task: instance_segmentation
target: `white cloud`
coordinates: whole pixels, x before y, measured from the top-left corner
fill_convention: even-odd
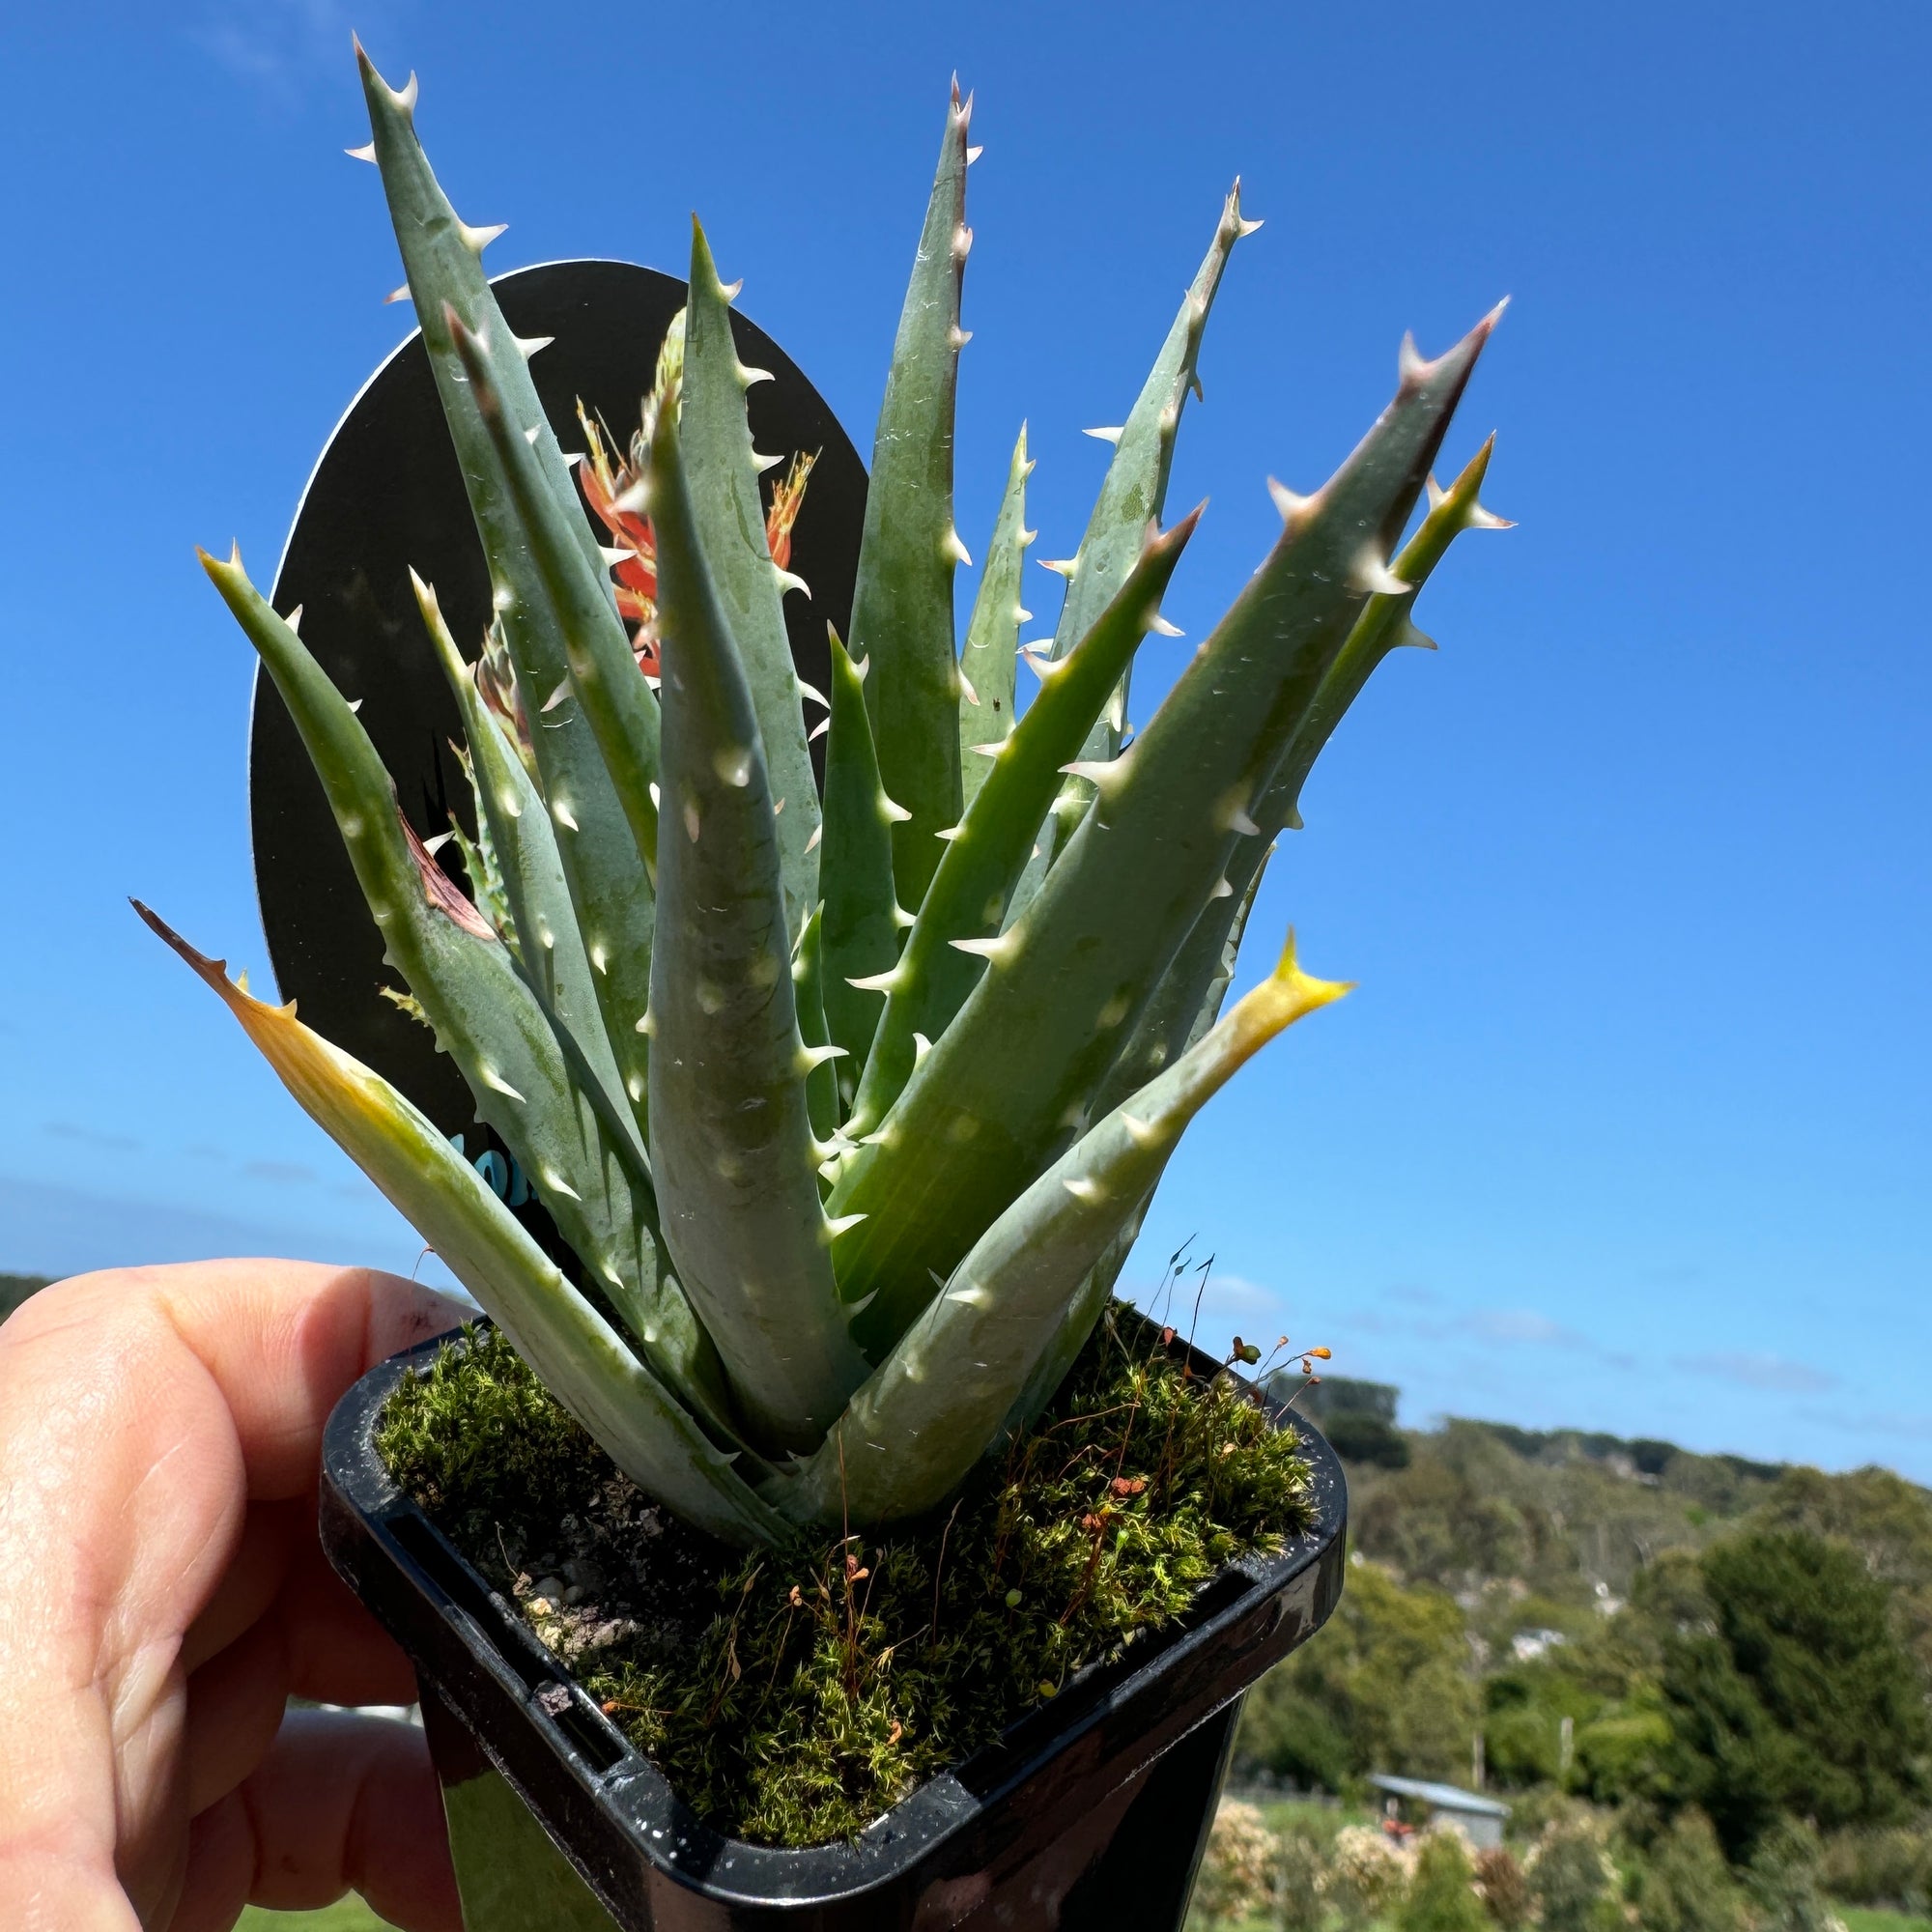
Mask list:
[[[244,1163],[242,1172],[252,1178],[282,1183],[313,1183],[318,1178],[314,1170],[302,1163],[276,1160],[257,1159]]]
[[[1831,1430],[1858,1435],[1874,1435],[1913,1441],[1932,1441],[1932,1415],[1904,1415],[1889,1413],[1850,1412],[1809,1409],[1804,1412],[1805,1420]]]
[[[364,4],[354,13],[339,0],[213,0],[187,30],[189,37],[233,75],[281,103],[291,100],[312,77],[345,73],[353,27],[359,21],[366,36],[388,9],[379,4]]]
[[[1485,1309],[1475,1311],[1462,1319],[1459,1324],[1468,1332],[1484,1339],[1499,1342],[1518,1342],[1567,1346],[1578,1340],[1548,1317],[1532,1310]]]
[[[50,1137],[71,1141],[108,1151],[122,1152],[138,1151],[142,1144],[134,1137],[67,1121],[46,1122],[43,1131]]]
[[[1457,1317],[1451,1325],[1458,1333],[1496,1347],[1525,1346],[1560,1350],[1621,1371],[1635,1367],[1635,1357],[1628,1351],[1608,1348],[1591,1337],[1559,1322],[1535,1309],[1478,1309]]]
[[[1763,1351],[1722,1350],[1673,1358],[1673,1366],[1688,1373],[1713,1378],[1753,1390],[1791,1393],[1815,1392],[1838,1386],[1839,1378],[1836,1374]]]

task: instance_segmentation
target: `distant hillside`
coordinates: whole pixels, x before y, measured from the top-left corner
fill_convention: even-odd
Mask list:
[[[1346,1462],[1350,1486],[1350,1547],[1406,1582],[1426,1582],[1453,1594],[1467,1611],[1499,1584],[1516,1602],[1531,1596],[1578,1613],[1628,1598],[1636,1572],[1669,1550],[1698,1551],[1772,1497],[1788,1473],[1785,1465],[1689,1451],[1665,1440],[1573,1430],[1532,1431],[1502,1423],[1452,1418],[1434,1431],[1402,1430],[1394,1422],[1398,1391],[1387,1385],[1330,1377],[1293,1397]]]
[[[1431,1582],[1463,1600],[1498,1584],[1581,1610],[1628,1597],[1636,1573],[1671,1549],[1697,1551],[1772,1497],[1785,1472],[1780,1467],[1734,1457],[1698,1455],[1662,1442],[1575,1432],[1531,1433],[1504,1425],[1457,1419],[1428,1433],[1404,1433],[1409,1460],[1399,1469],[1358,1461],[1350,1465],[1352,1546],[1411,1582]]]
[[[1337,1381],[1296,1396],[1345,1460],[1350,1491],[1350,1579],[1332,1623],[1251,1693],[1237,1752],[1242,1776],[1357,1793],[1369,1772],[1385,1771],[1668,1810],[1690,1791],[1716,1738],[1738,1759],[1718,1784],[1761,1787],[1759,1812],[1830,1818],[1819,1795],[1836,1778],[1863,1794],[1833,1814],[1847,1832],[1902,1824],[1932,1797],[1927,1693],[1932,1688],[1932,1492],[1876,1466],[1844,1474],[1684,1450],[1668,1441],[1455,1419],[1428,1432],[1397,1428],[1393,1388]],[[1734,1856],[1764,1820],[1717,1817]],[[1805,1784],[1805,1804],[1776,1794],[1778,1777]],[[1780,1643],[1803,1664],[1772,1667]]]

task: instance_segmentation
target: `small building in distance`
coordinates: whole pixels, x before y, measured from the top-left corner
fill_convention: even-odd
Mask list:
[[[1501,1845],[1509,1807],[1502,1802],[1448,1784],[1374,1773],[1367,1781],[1384,1795],[1389,1815],[1398,1817],[1420,1810],[1422,1817],[1406,1816],[1408,1824],[1445,1822],[1461,1832],[1474,1851]]]

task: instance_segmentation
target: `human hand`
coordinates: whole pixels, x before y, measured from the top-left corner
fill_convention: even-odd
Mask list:
[[[0,1917],[12,1932],[227,1932],[245,1902],[293,1909],[324,1906],[352,1887],[409,1932],[461,1932],[440,1800],[420,1731],[377,1718],[283,1711],[290,1694],[334,1703],[410,1703],[416,1690],[406,1659],[329,1570],[316,1534],[322,1428],[336,1399],[370,1365],[463,1319],[457,1304],[394,1275],[278,1261],[239,1261],[99,1272],[43,1290],[0,1328]]]

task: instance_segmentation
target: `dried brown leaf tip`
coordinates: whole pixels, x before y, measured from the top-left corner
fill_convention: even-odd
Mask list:
[[[397,816],[429,901],[462,929],[485,940],[495,940],[497,934],[475,906],[443,871],[406,815],[398,809]]]

